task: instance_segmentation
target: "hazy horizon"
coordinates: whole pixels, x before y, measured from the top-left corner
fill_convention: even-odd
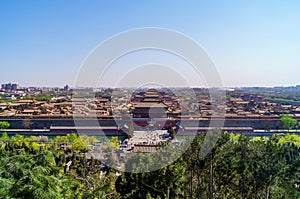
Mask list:
[[[0,82],[0,84],[5,84],[10,83],[14,84],[14,83],[18,84],[22,87],[37,87],[44,88],[42,87],[49,88],[61,88],[67,85],[71,87],[71,88],[75,88],[76,86],[68,83],[62,84],[45,85],[33,84],[20,84],[19,82],[13,81],[7,81],[3,82]],[[228,89],[231,88],[243,88],[260,87],[265,88],[284,87],[295,87],[300,85],[300,82],[299,84],[295,84],[279,85],[254,85],[236,86],[224,86],[222,87]],[[135,88],[133,87],[120,87],[106,86],[96,87],[90,86],[82,87],[83,88]],[[191,86],[191,88],[214,88],[212,87],[207,87]],[[169,88],[184,88],[184,85],[183,87],[179,86],[172,86]],[[77,86],[79,89],[81,86]],[[150,87],[148,88],[153,88],[151,87]]]

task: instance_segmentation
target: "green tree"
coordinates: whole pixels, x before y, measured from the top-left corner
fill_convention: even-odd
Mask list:
[[[5,142],[9,141],[9,137],[7,133],[5,132],[4,132],[1,137],[0,140],[4,142]]]
[[[73,142],[72,147],[74,150],[83,151],[85,151],[87,148],[87,146],[80,137],[76,137],[78,138],[75,138]]]
[[[281,121],[283,124],[284,128],[288,129],[288,131],[295,127],[296,123],[297,125],[297,120],[293,119],[293,117],[291,115],[287,114],[281,114],[280,117]]]
[[[10,126],[9,122],[4,121],[0,121],[0,129],[6,129],[10,127]]]
[[[114,188],[116,176],[113,172],[109,171],[100,174],[99,166],[101,162],[94,159],[87,159],[85,155],[68,147],[65,150],[57,149],[56,143],[48,143],[54,146],[40,150],[34,150],[35,147],[39,147],[38,142],[36,137],[25,137],[18,134],[6,142],[4,148],[0,146],[0,198],[18,198],[22,199],[28,198],[49,199],[64,198],[69,199],[77,198],[81,199],[90,198],[119,198]],[[66,168],[68,164],[69,169]]]
[[[72,134],[68,134],[66,135],[70,143],[74,142],[74,140],[78,137],[76,133],[70,133]]]
[[[184,193],[186,188],[184,185],[186,179],[184,174],[186,166],[181,157],[173,163],[158,170],[150,172],[140,173],[124,173],[117,179],[116,184],[116,189],[122,198],[185,198],[188,196]],[[138,170],[145,168],[146,172],[150,168],[155,164],[157,164],[159,157],[155,157],[145,156],[141,153],[136,153],[129,161],[127,166],[132,167],[139,167]]]

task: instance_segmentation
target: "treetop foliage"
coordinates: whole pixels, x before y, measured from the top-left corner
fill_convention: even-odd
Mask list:
[[[106,166],[99,160],[86,157],[85,153],[95,141],[95,137],[71,135],[65,136],[58,136],[50,141],[33,136],[27,137],[19,135],[10,137],[5,132],[0,138],[0,198],[109,198],[205,198],[223,198],[249,199],[256,198],[300,198],[300,137],[294,134],[280,135],[275,135],[268,137],[249,137],[242,135],[236,135],[224,132],[211,151],[205,157],[198,159],[198,153],[206,135],[199,135],[194,138],[191,144],[184,154],[175,161],[164,167],[152,172],[136,173],[120,173],[111,168],[101,169]],[[141,153],[135,153],[126,165],[146,169],[153,164],[166,161],[162,156],[144,156],[140,159]],[[170,156],[176,154],[176,146],[165,149],[164,156]],[[113,138],[113,143],[117,142],[117,138]]]

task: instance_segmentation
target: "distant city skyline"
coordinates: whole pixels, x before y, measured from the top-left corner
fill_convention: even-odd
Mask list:
[[[101,86],[97,87],[93,86],[75,86],[77,85],[70,86],[69,84],[59,85],[47,85],[49,86],[41,85],[30,85],[28,86],[19,84],[18,82],[3,82],[1,83],[0,84],[3,85],[8,84],[17,85],[17,87],[21,89],[22,88],[63,88],[68,87],[71,89],[89,88],[98,89],[133,89],[137,90],[142,89],[152,89],[152,88],[156,89],[161,89],[176,88],[180,89],[185,88],[198,88],[202,89],[211,88],[217,88],[215,87],[199,87],[195,86],[187,87],[181,86],[161,87],[153,87],[149,86],[139,87],[139,88],[127,86],[128,87],[119,87]],[[253,88],[298,88],[296,89],[300,88],[300,84],[296,85],[290,85],[282,86],[284,85],[278,86],[225,86],[222,88],[226,89]]]
[[[82,0],[74,1],[38,1],[14,2],[3,0],[0,3],[0,22],[2,26],[0,36],[0,49],[1,83],[17,83],[22,86],[57,87],[62,87],[67,84],[73,87],[81,64],[91,51],[100,43],[109,37],[129,29],[147,27],[158,27],[171,29],[181,32],[194,40],[204,48],[215,64],[223,81],[225,87],[244,87],[259,86],[266,87],[299,85],[300,61],[298,53],[300,49],[300,25],[299,1],[281,1],[277,0],[255,1],[191,1],[187,2],[179,1],[133,1],[129,2],[117,1],[91,1],[87,2]],[[111,74],[119,72],[117,67]],[[178,69],[183,66],[177,65]]]

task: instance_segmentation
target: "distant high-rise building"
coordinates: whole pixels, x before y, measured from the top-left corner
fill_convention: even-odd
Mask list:
[[[19,89],[21,87],[17,84],[16,84],[6,83],[8,84],[3,84],[1,85],[1,89],[7,91],[15,91]]]
[[[67,92],[71,90],[70,89],[68,85],[65,85],[63,90]]]
[[[11,86],[12,89],[10,90],[17,90],[21,87],[17,84],[12,84],[12,88]]]

